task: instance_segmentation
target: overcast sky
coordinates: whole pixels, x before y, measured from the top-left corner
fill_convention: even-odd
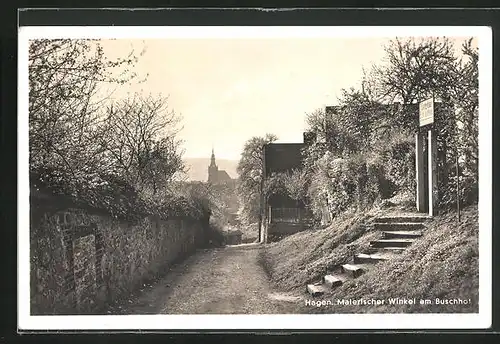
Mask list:
[[[304,39],[163,39],[106,41],[104,45],[108,56],[125,55],[132,47],[139,53],[144,47],[146,51],[134,68],[139,75],[150,74],[145,83],[129,87],[126,91],[168,95],[171,108],[182,114],[184,128],[181,132],[186,157],[209,157],[213,144],[217,158],[239,159],[245,141],[251,137],[269,132],[277,135],[281,142],[302,142],[302,134],[305,128],[305,113],[334,104],[342,88],[356,87],[360,85],[363,67],[368,68],[374,63],[379,63],[384,55],[383,45],[390,39],[332,38]],[[466,38],[456,38],[456,42],[462,42]]]

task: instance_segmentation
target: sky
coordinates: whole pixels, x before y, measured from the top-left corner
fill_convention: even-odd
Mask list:
[[[183,128],[180,133],[186,157],[208,158],[213,146],[217,158],[238,160],[246,140],[254,136],[262,136],[268,133],[275,133],[281,142],[302,142],[302,134],[305,129],[305,114],[326,106],[336,104],[342,88],[360,87],[363,68],[369,69],[374,63],[380,63],[384,56],[384,46],[392,37],[382,38],[361,38],[239,39],[163,39],[129,40],[122,39],[103,42],[107,57],[126,56],[132,48],[138,53],[145,50],[133,70],[141,77],[148,76],[145,82],[131,85],[115,93],[115,97],[124,96],[123,92],[168,95],[170,108],[182,115]],[[467,38],[454,38],[458,46]]]

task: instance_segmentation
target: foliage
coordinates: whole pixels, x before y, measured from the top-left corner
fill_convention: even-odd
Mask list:
[[[468,40],[462,44],[462,52],[465,57],[455,62],[453,73],[453,77],[456,81],[450,93],[448,101],[454,104],[454,116],[451,116],[455,122],[455,131],[453,136],[449,140],[450,149],[448,155],[448,160],[454,162],[457,156],[459,157],[460,171],[460,194],[464,204],[471,204],[477,202],[478,192],[478,179],[479,175],[478,166],[478,149],[479,144],[478,119],[479,115],[478,110],[478,49],[472,47],[472,40]],[[440,186],[444,191],[442,195],[442,202],[444,206],[449,206],[456,203],[456,170],[454,164],[452,163],[448,165],[446,184]]]
[[[106,153],[106,158],[103,163],[122,174],[134,185],[140,189],[149,188],[155,193],[161,186],[170,182],[175,174],[184,171],[180,148],[180,142],[176,137],[178,131],[177,127],[181,119],[175,112],[169,110],[167,98],[161,97],[142,97],[134,94],[133,98],[124,99],[109,106],[106,111],[106,118],[104,122],[106,135],[101,136],[100,143]]]
[[[263,187],[263,194],[266,199],[269,199],[271,195],[277,194],[286,195],[285,183],[284,178],[284,174],[282,173],[272,173],[269,177],[264,180]]]
[[[263,155],[263,145],[276,141],[277,137],[273,134],[267,134],[263,137],[253,137],[245,143],[237,169],[239,177],[238,193],[242,206],[240,210],[241,216],[244,222],[248,224],[259,221],[261,213],[260,204],[260,199],[263,188],[263,170],[264,166]]]
[[[389,198],[397,193],[415,193],[415,166],[414,137],[418,124],[418,102],[433,96],[437,101],[435,108],[435,132],[437,136],[439,183],[441,206],[448,206],[457,201],[455,161],[459,155],[461,175],[461,199],[468,204],[477,200],[478,103],[477,99],[478,81],[478,51],[469,39],[462,45],[462,58],[455,56],[452,42],[446,38],[400,39],[396,38],[385,47],[385,61],[373,67],[364,77],[361,92],[355,89],[343,90],[336,106],[314,111],[306,117],[309,132],[319,138],[303,150],[308,182],[308,196],[311,209],[318,218],[327,210],[334,217],[352,206],[366,206],[379,199]]]
[[[313,213],[320,214],[322,206],[326,205],[328,211],[333,217],[346,210],[355,200],[356,188],[357,183],[356,176],[353,172],[360,168],[360,161],[356,158],[335,158],[330,154],[326,154],[319,162],[316,167],[316,173],[312,176],[311,187],[309,190],[309,197],[314,200],[312,203],[313,209]],[[314,209],[314,204],[320,205],[320,209]],[[324,198],[324,203],[320,201]]]
[[[101,119],[99,109],[106,97],[99,97],[100,86],[112,84],[122,85],[133,79],[136,75],[128,70],[138,58],[132,52],[127,58],[114,61],[107,60],[99,41],[66,39],[62,40],[31,40],[29,47],[29,118],[30,164],[33,168],[62,165],[70,171],[76,171],[85,166],[91,166],[95,170],[99,165],[102,152],[94,141],[104,133],[99,126]]]
[[[207,195],[176,181],[176,176],[183,171],[182,154],[177,136],[180,117],[168,107],[168,98],[160,96],[145,96],[137,94],[129,98],[112,101],[105,90],[124,86],[138,77],[133,71],[134,63],[140,58],[132,52],[126,57],[112,61],[106,58],[100,40],[55,40],[43,39],[30,41],[29,50],[29,117],[30,183],[36,188],[41,188],[53,194],[65,196],[73,203],[102,210],[116,217],[129,218],[152,214],[162,217],[177,216],[205,217],[213,204]]]
[[[456,64],[455,77],[458,81],[453,91],[452,99],[457,109],[457,114],[456,119],[461,124],[457,125],[459,142],[457,144],[461,153],[465,155],[464,169],[464,173],[470,176],[477,179],[478,173],[478,98],[479,79],[478,78],[478,49],[471,46],[471,39],[463,44],[462,49],[464,54],[467,58],[466,62],[461,61]]]
[[[439,179],[439,188],[441,192],[441,205],[445,207],[456,201],[455,181],[456,183],[455,160],[459,157],[464,183],[464,199],[466,203],[473,201],[478,179],[478,49],[473,46],[471,38],[462,44],[462,56],[458,57],[454,54],[452,42],[445,38],[419,39],[394,40],[386,47],[387,63],[375,67],[368,77],[372,96],[378,99],[398,99],[405,104],[416,103],[433,95],[441,103],[436,110],[436,130],[439,155],[438,168],[440,172]],[[403,111],[396,112],[391,126],[407,130],[417,126],[415,111],[406,111],[403,106]]]
[[[298,202],[305,202],[306,200],[308,184],[307,173],[302,169],[295,169],[291,171],[284,174],[284,185],[288,196],[292,199]]]
[[[285,172],[273,172],[264,182],[263,194],[266,199],[268,199],[273,195],[281,195],[286,196],[300,204],[300,203],[305,204],[307,201],[307,192],[309,181],[306,171],[303,169],[295,169]]]
[[[388,140],[381,141],[373,150],[371,153],[370,166],[381,166],[384,177],[393,185],[393,189],[400,191],[411,191],[415,190],[415,145],[413,136],[392,131],[393,133]]]
[[[387,140],[381,141],[369,151],[337,158],[332,153],[326,153],[322,158],[318,160],[309,174],[308,197],[312,211],[318,218],[327,208],[331,216],[335,217],[352,206],[359,207],[367,207],[377,200],[389,198],[396,192],[412,191],[415,189],[414,150],[412,137],[395,133]]]
[[[370,73],[366,77],[366,83],[368,92],[374,99],[385,102],[399,101],[403,104],[410,104],[422,101],[433,95],[437,98],[444,96],[455,81],[450,76],[456,58],[453,52],[453,44],[448,38],[409,38],[405,39],[395,38],[385,48],[385,63],[374,65]],[[408,111],[402,111],[394,119],[394,124],[403,127],[415,128],[417,124],[417,117]]]
[[[211,217],[209,224],[207,232],[207,243],[212,246],[219,247],[224,246],[226,243],[226,239],[224,233],[223,225],[219,219],[212,219]]]

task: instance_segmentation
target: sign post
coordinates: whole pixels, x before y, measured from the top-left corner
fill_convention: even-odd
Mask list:
[[[422,101],[419,105],[419,126],[421,127],[425,127],[433,124],[434,122],[434,99],[432,98],[426,99],[428,100]]]
[[[434,99],[433,97],[419,103],[419,129],[416,135],[416,165],[417,193],[416,202],[418,212],[424,211],[425,207],[425,193],[424,166],[423,145],[425,136],[425,129],[427,129],[427,135],[428,189],[428,211],[430,216],[436,215],[437,197],[437,142],[435,133],[433,129],[434,121]]]
[[[426,207],[425,192],[425,179],[424,163],[423,152],[424,136],[418,130],[415,136],[416,136],[415,158],[416,164],[416,206],[418,212],[424,212]]]
[[[428,181],[429,189],[428,193],[429,197],[429,216],[433,216],[436,215],[437,201],[437,165],[436,161],[437,153],[437,142],[435,133],[431,128],[428,132],[428,176],[429,180]]]

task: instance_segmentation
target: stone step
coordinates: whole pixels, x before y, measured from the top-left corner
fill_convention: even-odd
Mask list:
[[[323,278],[323,284],[328,287],[330,288],[334,288],[340,286],[343,282],[343,280],[337,276],[332,275],[328,274],[330,275],[325,275]]]
[[[354,262],[355,264],[370,263],[377,263],[381,261],[385,261],[391,258],[390,255],[385,254],[380,254],[375,253],[371,254],[359,253],[361,254],[356,254],[354,257]]]
[[[382,250],[393,253],[398,254],[402,252],[407,248],[405,247],[393,247],[387,246],[389,247],[383,247]]]
[[[317,283],[313,284],[308,284],[307,287],[307,291],[311,296],[315,297],[323,295],[323,294],[329,290],[329,288],[324,284],[320,283]]]
[[[363,274],[365,272],[364,271],[363,267],[358,264],[345,264],[341,266],[341,271],[347,275],[352,276],[350,277],[356,278]]]
[[[421,230],[425,229],[425,225],[423,223],[409,222],[402,222],[400,223],[375,223],[374,225],[374,229],[380,231],[402,231]]]
[[[411,230],[409,231],[383,231],[382,234],[384,239],[399,238],[417,238],[422,236],[423,234],[421,230]]]
[[[416,223],[422,223],[431,219],[431,217],[427,215],[409,215],[405,216],[387,216],[379,217],[374,220],[375,223],[409,223],[407,222]]]
[[[374,247],[368,246],[368,247],[364,249],[364,253],[367,254],[372,254],[379,253],[380,251],[379,249]]]
[[[384,247],[406,247],[412,244],[414,240],[412,239],[408,239],[403,238],[399,239],[382,239],[371,241],[370,244],[373,247],[381,248]]]

